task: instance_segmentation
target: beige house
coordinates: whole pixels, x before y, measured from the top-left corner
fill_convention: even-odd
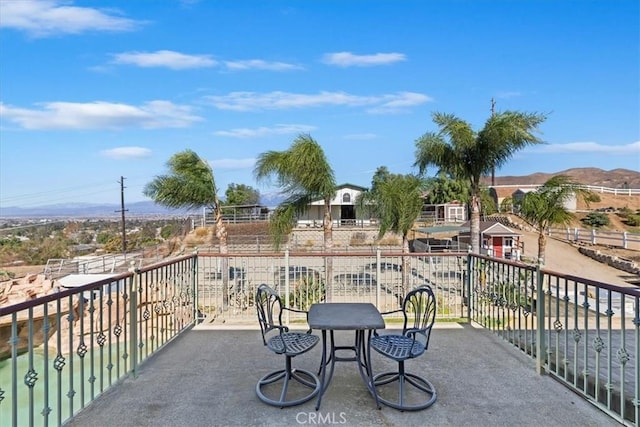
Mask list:
[[[356,209],[357,199],[367,188],[347,183],[338,186],[335,196],[331,201],[331,214],[334,226],[363,226],[376,225],[376,221],[367,210]],[[297,223],[299,227],[322,227],[324,212],[324,201],[320,199],[312,202],[305,213],[298,217]]]

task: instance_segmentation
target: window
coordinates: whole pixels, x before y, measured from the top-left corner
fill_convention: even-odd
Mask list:
[[[349,193],[345,193],[344,195],[343,193],[342,202],[345,203],[350,203],[351,201],[351,195]]]

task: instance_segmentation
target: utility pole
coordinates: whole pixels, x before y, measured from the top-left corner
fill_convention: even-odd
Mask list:
[[[492,165],[491,181],[491,185],[494,186],[495,186],[495,165]],[[493,98],[491,98],[491,116],[493,117],[495,114],[495,99]]]
[[[121,212],[121,219],[122,241],[122,249],[123,255],[126,260],[126,249],[127,251],[126,239],[125,213],[126,212],[124,198],[124,182],[125,178],[121,176],[119,183],[120,183],[121,193],[121,210],[116,212]]]

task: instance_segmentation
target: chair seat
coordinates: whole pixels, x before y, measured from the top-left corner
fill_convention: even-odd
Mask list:
[[[289,356],[293,356],[301,354],[313,348],[319,341],[319,337],[315,335],[306,333],[287,332],[280,335],[276,335],[269,339],[267,343],[268,348],[275,352],[277,354],[285,354]],[[286,353],[285,350],[285,344],[286,346]]]
[[[370,343],[371,347],[381,354],[398,361],[416,357],[424,353],[425,347],[421,342],[417,341],[410,337],[403,335],[392,335],[380,335],[372,337]]]

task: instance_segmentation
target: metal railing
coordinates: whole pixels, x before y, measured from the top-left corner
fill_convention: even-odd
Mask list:
[[[507,261],[496,262],[489,258],[474,255],[469,262],[470,292],[472,300],[469,304],[470,318],[494,332],[535,359],[538,371],[548,373],[622,423],[629,425],[640,425],[638,409],[640,384],[640,290],[636,287],[622,287]]]
[[[91,283],[81,287],[56,292],[34,300],[0,308],[0,419],[3,425],[61,425],[96,398],[128,375],[135,375],[137,366],[194,323],[195,313],[195,257],[189,256]]]
[[[639,291],[633,287],[617,287],[516,262],[465,253],[403,253],[378,251],[355,253],[313,253],[227,254],[199,253],[131,271],[118,276],[0,309],[0,418],[9,425],[62,425],[97,397],[129,375],[135,376],[139,365],[181,333],[200,323],[255,323],[254,297],[257,286],[265,282],[278,290],[287,305],[306,310],[312,303],[350,301],[374,303],[382,312],[398,308],[406,291],[425,283],[432,285],[438,302],[437,321],[473,321],[489,329],[535,359],[539,373],[548,373],[620,422],[638,426],[640,324]],[[292,316],[286,322],[303,322],[305,318]]]

